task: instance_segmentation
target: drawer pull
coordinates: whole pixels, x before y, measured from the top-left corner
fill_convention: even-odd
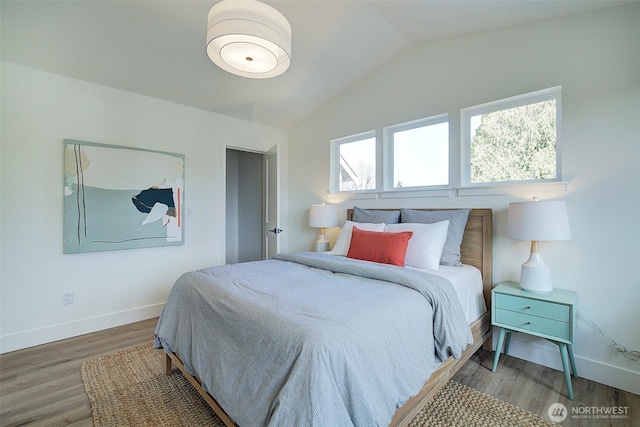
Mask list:
[[[529,306],[525,307],[525,310],[530,310],[531,308],[532,307]]]
[[[531,322],[526,322],[525,325],[531,325]]]

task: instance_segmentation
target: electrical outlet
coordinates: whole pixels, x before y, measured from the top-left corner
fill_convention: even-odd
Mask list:
[[[72,304],[73,304],[74,300],[74,298],[73,291],[65,291],[67,292],[63,292],[63,305]]]

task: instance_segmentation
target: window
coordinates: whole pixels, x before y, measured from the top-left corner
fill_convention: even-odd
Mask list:
[[[331,161],[332,178],[331,187],[332,191],[337,192],[372,190],[376,190],[376,140],[374,131],[364,133],[338,139],[331,141],[331,150],[332,154]]]
[[[392,126],[385,128],[385,189],[390,190],[394,189],[441,186],[447,186],[449,182],[449,130],[448,115],[441,115]]]
[[[359,198],[376,197],[383,198],[460,196],[486,194],[504,194],[511,191],[521,191],[521,184],[541,184],[562,190],[562,184],[560,139],[561,119],[561,87],[557,86],[460,110],[460,152],[450,152],[449,115],[445,114],[384,127],[382,142],[374,130],[331,141],[331,158],[330,193],[344,192],[361,193],[350,197]],[[456,176],[460,164],[460,179]],[[454,170],[453,182],[451,175],[452,166]]]
[[[561,101],[561,87],[555,87],[461,110],[462,172],[462,184],[468,186],[507,183],[557,181],[561,179],[559,140]]]

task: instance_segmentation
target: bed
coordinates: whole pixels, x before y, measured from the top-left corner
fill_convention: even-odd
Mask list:
[[[487,310],[469,324],[473,314],[446,314],[457,305],[433,301],[433,289],[442,289],[443,298],[460,298],[460,293],[442,285],[440,276],[423,274],[410,268],[390,270],[385,267],[367,266],[366,278],[361,275],[359,261],[323,254],[290,254],[244,266],[223,266],[191,272],[177,282],[169,298],[157,327],[155,345],[165,351],[167,375],[175,364],[227,426],[271,424],[276,425],[363,425],[380,424],[379,419],[394,426],[407,425],[427,402],[490,336],[490,315]],[[491,235],[492,213],[490,209],[471,209],[460,248],[461,262],[480,276],[485,306],[490,308],[491,280]],[[310,271],[322,278],[325,291],[318,294],[315,285],[306,287]],[[195,283],[211,279],[224,284],[211,298],[202,294],[210,292],[209,285]],[[442,338],[441,325],[422,331],[423,318],[438,319],[444,327],[446,339]],[[451,323],[453,317],[462,319],[468,330],[468,336],[459,336]],[[274,284],[284,262],[287,267],[283,284]],[[265,282],[260,289],[245,287],[243,282],[255,280]],[[235,300],[228,289],[244,294],[248,302]],[[194,313],[210,312],[212,305],[217,312],[203,319]],[[236,333],[227,340],[221,330],[228,327]],[[307,329],[307,323],[323,324],[324,329]],[[314,300],[312,305],[297,306],[300,300]],[[239,362],[243,369],[230,365],[232,360]],[[238,399],[248,391],[252,398]],[[440,268],[439,273],[445,277],[447,268]],[[353,210],[348,210],[347,219],[352,220]],[[428,302],[416,297],[416,289]],[[395,332],[391,335],[384,331],[388,327]],[[453,267],[454,275],[464,271]],[[248,409],[255,409],[256,414],[248,414]],[[239,268],[243,278],[236,278]],[[380,361],[381,368],[372,367]],[[265,365],[264,357],[272,362]]]

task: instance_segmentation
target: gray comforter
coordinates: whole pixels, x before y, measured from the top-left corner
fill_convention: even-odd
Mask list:
[[[187,273],[179,278],[171,291],[155,332],[155,347],[178,353],[187,370],[201,379],[204,387],[240,426],[365,426],[388,425],[396,409],[417,393],[439,363],[450,355],[457,357],[473,339],[451,284],[440,277],[401,268],[317,253],[280,254],[270,260],[208,268]]]

